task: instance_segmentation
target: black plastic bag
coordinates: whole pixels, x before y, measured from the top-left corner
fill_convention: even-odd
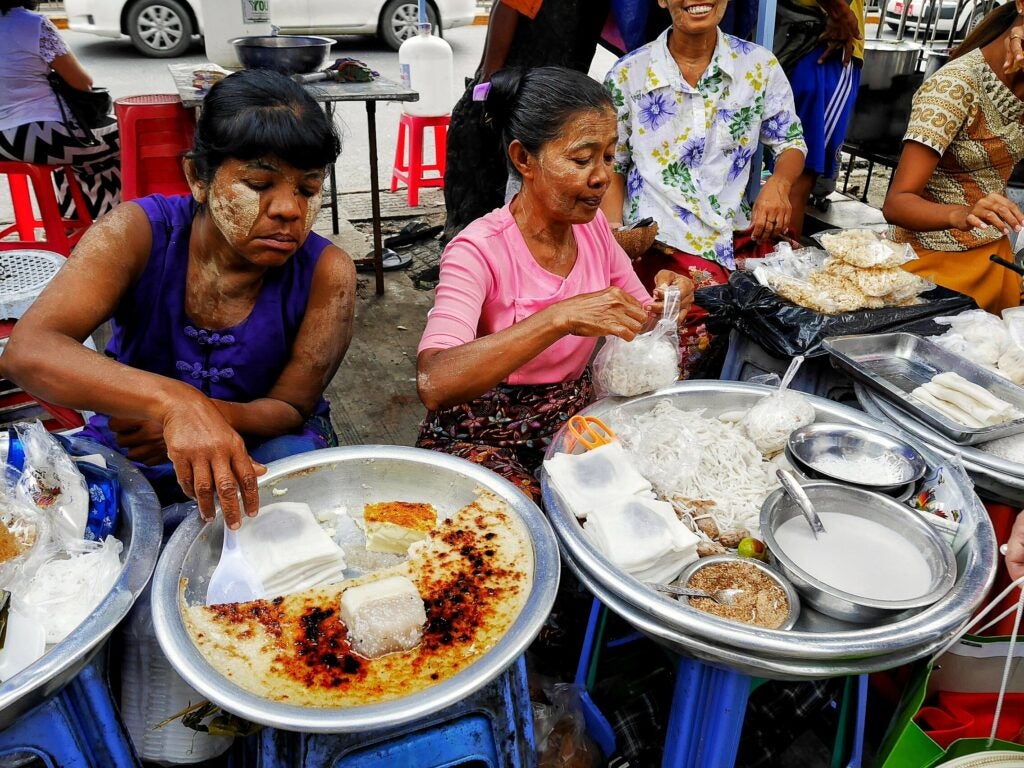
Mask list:
[[[940,286],[921,295],[924,303],[915,306],[883,308],[827,315],[793,304],[758,282],[751,273],[734,271],[730,276],[728,285],[699,289],[695,294],[695,303],[707,311],[717,323],[727,323],[756,342],[768,353],[787,358],[799,355],[813,357],[825,354],[820,344],[826,337],[853,334],[907,331],[930,335],[931,318],[959,313],[977,306],[972,298]]]

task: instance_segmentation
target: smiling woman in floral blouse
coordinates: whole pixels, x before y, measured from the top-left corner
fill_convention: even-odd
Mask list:
[[[670,12],[673,24],[659,38],[622,58],[609,72],[605,81],[618,111],[619,133],[613,181],[601,207],[613,227],[652,216],[659,228],[659,239],[678,250],[673,256],[649,251],[635,266],[644,284],[660,269],[669,268],[690,276],[698,286],[724,281],[734,265],[734,234],[749,229],[754,241],[771,240],[786,230],[790,219],[789,187],[801,174],[806,149],[789,84],[776,58],[765,48],[723,33],[718,28],[728,0],[658,0]],[[758,142],[764,143],[775,155],[775,169],[751,208],[744,196]],[[684,340],[684,358],[691,358],[709,343],[706,331],[699,325],[692,327]]]

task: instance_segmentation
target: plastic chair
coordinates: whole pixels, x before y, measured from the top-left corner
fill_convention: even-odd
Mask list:
[[[0,251],[42,246],[66,257],[93,221],[80,186],[72,168],[68,165],[44,165],[13,161],[2,161],[0,165],[0,173],[7,174],[16,222],[0,231]],[[60,212],[53,175],[58,170],[64,170],[76,210],[75,218],[64,218]],[[37,229],[43,229],[45,236],[44,240],[37,239],[35,235]],[[39,214],[37,219],[32,200],[33,193]],[[5,239],[16,232],[17,240]]]
[[[120,131],[122,200],[131,200],[151,194],[175,195],[186,194],[190,192],[180,158],[192,146],[195,127],[195,111],[184,107],[179,96],[172,94],[148,94],[117,99],[114,104]]]
[[[419,188],[436,187],[444,188],[444,181],[447,131],[450,121],[450,115],[436,116],[416,116],[403,113],[401,117],[390,192],[396,192],[401,181],[408,186],[408,206],[413,207],[418,206]],[[433,130],[435,155],[433,164],[424,164],[424,135],[429,128]],[[436,172],[438,176],[428,178],[426,174]]]
[[[60,692],[24,715],[0,734],[0,763],[6,764],[5,758],[12,756],[19,765],[18,758],[28,755],[36,758],[48,768],[133,768],[141,766],[114,703],[106,677],[105,645],[89,664]]]
[[[305,765],[323,768],[375,768],[379,766],[401,766],[405,768],[518,768],[535,765],[536,749],[524,658],[520,657],[506,672],[476,693],[434,715],[404,726],[353,734],[316,734],[294,733],[268,728],[242,742],[230,754],[229,765],[236,768],[258,765],[262,768],[300,768]]]

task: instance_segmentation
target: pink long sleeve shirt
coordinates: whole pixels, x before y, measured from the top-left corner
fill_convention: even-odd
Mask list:
[[[644,304],[652,299],[639,281],[625,252],[617,244],[601,211],[591,223],[573,226],[577,247],[577,260],[570,274],[564,278],[546,271],[535,261],[507,205],[475,221],[449,243],[441,259],[440,280],[418,351],[452,348],[505,329],[562,300],[618,286]],[[596,346],[597,337],[566,336],[561,338],[507,378],[509,385],[548,384],[578,378],[583,372]]]

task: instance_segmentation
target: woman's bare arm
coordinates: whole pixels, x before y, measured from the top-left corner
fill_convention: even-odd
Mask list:
[[[919,232],[952,229],[964,231],[977,227],[994,225],[1008,234],[1010,230],[1018,230],[1024,222],[1024,215],[1017,206],[1003,195],[991,194],[984,197],[972,206],[940,203],[923,198],[923,189],[937,167],[940,157],[933,149],[914,141],[906,141],[883,206],[883,215],[889,223]]]
[[[84,91],[88,91],[94,85],[91,77],[78,60],[73,53],[69,52],[55,58],[51,63],[51,68],[55,71],[73,88]]]
[[[121,364],[81,344],[103,322],[111,317],[126,291],[144,270],[151,245],[151,227],[143,210],[133,203],[123,204],[94,225],[83,237],[72,256],[15,327],[0,363],[0,372],[40,398],[74,408],[91,410],[126,418],[159,423],[182,490],[197,500],[204,517],[213,517],[215,494],[230,524],[238,525],[240,516],[238,494],[240,489],[247,514],[254,514],[258,511],[257,472],[240,436],[221,416],[212,400],[188,384]]]

